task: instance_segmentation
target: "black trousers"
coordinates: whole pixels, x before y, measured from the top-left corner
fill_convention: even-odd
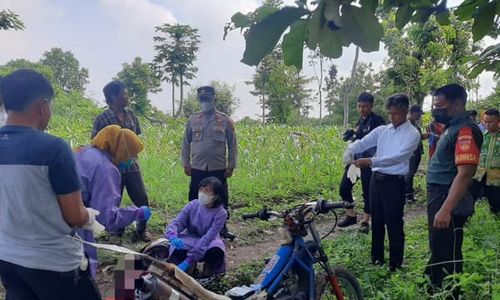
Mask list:
[[[384,253],[385,228],[387,228],[389,243],[389,266],[396,268],[401,267],[403,261],[404,251],[404,227],[403,219],[405,200],[405,187],[404,176],[394,175],[385,175],[374,171],[370,183],[370,196],[372,224],[372,239],[371,252],[372,262],[385,263]]]
[[[370,179],[372,175],[372,172],[370,168],[362,168],[361,171],[361,181],[363,193],[364,205],[364,212],[370,215],[370,200],[369,202],[370,197],[369,193],[370,187]],[[354,185],[348,177],[347,174],[350,165],[346,165],[343,176],[340,184],[339,193],[343,201],[347,202],[352,203],[354,202],[352,194],[353,187]]]
[[[409,167],[409,171],[407,175],[405,176],[406,188],[406,195],[414,195],[414,190],[413,185],[414,177],[417,171],[421,161],[422,155],[423,154],[415,154],[410,158]]]
[[[121,175],[122,177],[121,188],[122,196],[125,187],[130,198],[134,205],[138,207],[145,206],[149,206],[148,196],[146,190],[146,188],[140,171],[137,172],[125,173]],[[136,221],[137,231],[141,231],[146,228],[147,222],[145,221]]]
[[[459,260],[463,259],[462,251],[463,235],[463,228],[469,216],[453,215],[450,226],[445,229],[438,229],[433,226],[434,217],[441,207],[448,194],[449,186],[441,185],[427,184],[428,208],[428,218],[429,244],[431,255],[428,265],[425,272],[429,276],[434,287],[441,287],[442,281],[448,274],[461,273],[463,268],[463,263]]]
[[[479,198],[486,197],[488,201],[490,208],[491,212],[497,215],[500,213],[500,187],[486,185],[486,173],[481,180],[482,181],[473,180],[471,186],[471,191],[476,200]]]
[[[214,247],[208,249],[205,254],[201,261],[205,263],[204,270],[204,274],[212,275],[216,273],[216,271],[221,269],[225,263],[225,254],[220,248]],[[168,259],[168,262],[178,265],[186,259],[188,251],[186,250],[174,250]]]
[[[226,199],[230,200],[229,199],[227,179],[225,175],[226,170],[204,171],[196,169],[192,169],[191,175],[191,179],[189,189],[189,201],[191,201],[198,198],[199,186],[200,182],[204,179],[208,177],[215,177],[219,179],[223,185],[226,195]],[[227,210],[228,205],[228,201],[226,203],[222,203]]]
[[[86,272],[76,270],[68,272],[58,272],[34,269],[27,268],[0,260],[0,276],[2,283],[6,290],[6,300],[65,300],[69,299],[82,300],[100,300],[101,296],[93,280],[90,276],[89,270]]]

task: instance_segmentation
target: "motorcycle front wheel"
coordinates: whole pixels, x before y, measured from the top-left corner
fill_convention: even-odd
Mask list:
[[[362,289],[356,277],[346,270],[339,268],[335,268],[334,271],[337,282],[345,300],[362,300],[363,296]],[[338,300],[335,293],[334,289],[328,279],[326,273],[319,273],[316,277],[316,300]]]

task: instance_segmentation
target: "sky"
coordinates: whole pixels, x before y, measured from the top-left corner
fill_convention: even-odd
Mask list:
[[[23,58],[33,61],[38,61],[46,50],[56,47],[71,51],[80,62],[81,66],[89,69],[89,81],[86,94],[104,106],[102,87],[120,71],[123,63],[131,63],[137,56],[142,57],[143,61],[150,62],[154,56],[153,45],[154,27],[166,23],[177,23],[186,24],[199,29],[201,40],[196,66],[199,70],[196,78],[190,82],[192,86],[204,85],[213,80],[223,81],[236,86],[236,95],[240,100],[240,104],[233,116],[236,120],[245,117],[257,118],[260,111],[257,98],[248,93],[253,88],[244,82],[250,80],[255,69],[240,62],[245,46],[243,36],[237,31],[232,32],[223,40],[223,27],[238,10],[244,13],[252,11],[260,5],[261,1],[256,0],[56,0],[0,0],[0,9],[8,8],[19,14],[26,27],[24,31],[0,31],[0,65],[12,59]],[[169,85],[164,83],[162,92],[149,95],[153,105],[167,113],[171,107],[171,91]],[[369,53],[360,52],[359,62],[371,63],[376,71],[381,69],[388,55],[381,44],[381,51]],[[342,57],[333,61],[337,66],[341,77],[349,74],[354,56],[354,47],[345,49]],[[494,86],[492,74],[486,73],[480,77],[481,87],[478,95],[483,96],[490,94]],[[304,74],[312,77],[314,72],[304,60]],[[315,103],[311,116],[318,116],[318,104]],[[293,4],[294,0],[284,0],[288,4]]]

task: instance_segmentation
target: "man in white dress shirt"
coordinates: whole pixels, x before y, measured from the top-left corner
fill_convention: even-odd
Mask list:
[[[385,227],[387,227],[389,242],[389,270],[394,271],[402,266],[404,251],[403,215],[405,200],[405,176],[409,171],[409,161],[412,154],[416,149],[420,140],[420,134],[406,117],[409,109],[409,98],[404,94],[397,94],[388,98],[386,108],[391,123],[376,128],[363,138],[349,145],[344,155],[344,162],[348,163],[352,161],[354,154],[362,152],[372,147],[377,146],[376,154],[370,158],[363,158],[351,162],[358,167],[363,168],[371,167],[373,172],[370,184],[370,199],[372,218],[372,235],[371,255],[373,264],[384,265],[384,250]]]

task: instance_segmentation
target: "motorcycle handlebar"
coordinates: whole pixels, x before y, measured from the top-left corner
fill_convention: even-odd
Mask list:
[[[257,212],[258,213],[254,213],[244,214],[242,215],[242,219],[245,220],[256,218],[257,218],[259,213]]]
[[[342,208],[345,209],[349,209],[354,208],[354,203],[344,202],[332,202],[322,199],[318,200],[318,201],[305,204],[313,209],[316,213],[325,214],[333,210]],[[266,208],[264,208],[255,213],[251,213],[242,215],[242,220],[246,220],[258,218],[262,220],[269,220],[273,216],[278,216],[277,212],[270,211]]]
[[[354,203],[344,202],[330,202],[326,200],[322,199],[320,199],[316,204],[315,210],[319,213],[327,213],[331,211],[332,210],[344,208],[342,209],[349,209],[354,208]]]

